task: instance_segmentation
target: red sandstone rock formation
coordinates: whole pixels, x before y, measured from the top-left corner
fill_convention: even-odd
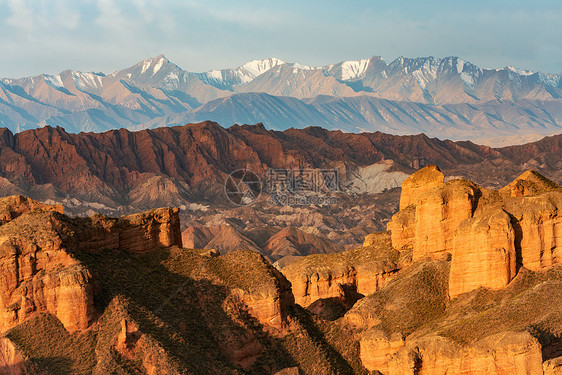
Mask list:
[[[516,375],[537,374],[542,374],[542,358],[541,347],[537,339],[526,333],[504,332],[484,338],[470,346],[463,347],[445,338],[437,336],[424,338],[407,344],[394,355],[388,362],[388,370],[382,373],[386,375],[430,374],[435,375],[456,374],[461,375],[512,374]]]
[[[370,370],[377,370],[384,374],[389,374],[389,361],[395,353],[397,353],[405,344],[403,335],[399,333],[395,333],[390,336],[383,331],[375,329],[370,329],[364,333],[360,341],[360,354],[363,365]]]
[[[53,211],[39,211],[22,215],[0,227],[0,272],[4,281],[0,286],[0,330],[4,331],[25,320],[36,311],[48,311],[59,318],[68,330],[85,329],[92,321],[94,316],[91,274],[74,258],[65,247],[59,229],[68,230],[61,215]]]
[[[118,220],[119,236],[118,248],[136,252],[145,252],[153,250],[158,247],[182,246],[182,238],[180,228],[179,214],[179,209],[160,208],[138,214],[130,215],[122,218]]]
[[[511,224],[509,215],[502,211],[493,211],[486,215],[480,216],[471,220],[466,220],[456,229],[454,237],[449,285],[449,294],[451,298],[463,293],[473,290],[481,286],[493,289],[499,289],[505,287],[516,274],[516,263],[515,232]]]
[[[288,309],[296,303],[291,288],[291,283],[261,255],[255,252],[247,250],[238,250],[218,257],[212,258],[202,267],[199,277],[210,277],[218,282],[231,288],[233,295],[242,301],[248,307],[249,313],[266,326],[278,331],[284,330],[287,326]],[[231,273],[233,269],[237,270],[236,274]]]
[[[398,252],[390,250],[390,238],[388,233],[372,234],[366,241],[367,246],[335,254],[322,254],[305,257],[290,264],[281,270],[291,283],[296,302],[302,306],[307,307],[316,300],[337,297],[345,300],[346,294],[346,289],[350,288],[362,295],[368,295],[382,288],[388,280],[392,278],[399,268],[398,263]]]
[[[83,219],[71,220],[61,214],[62,207],[41,204],[23,197],[8,197],[0,199],[0,206],[3,210],[6,223],[0,226],[0,273],[4,281],[0,286],[0,330],[4,331],[22,322],[35,313],[47,311],[56,316],[69,331],[86,329],[92,322],[95,314],[93,304],[93,282],[91,272],[80,263],[72,253],[76,251],[95,251],[101,248],[119,248],[131,251],[144,252],[160,247],[181,246],[178,210],[164,208],[122,218],[116,221],[94,216],[90,221]]]
[[[13,134],[6,129],[0,130],[0,183],[8,194],[19,192],[42,199],[60,200],[61,195],[73,198],[65,203],[69,209],[81,211],[125,209],[133,212],[172,204],[177,206],[198,200],[224,201],[223,186],[224,177],[236,169],[247,168],[261,175],[269,168],[335,168],[339,170],[343,181],[352,179],[354,170],[387,160],[393,160],[393,169],[408,172],[420,162],[438,164],[450,175],[470,176],[484,186],[500,186],[521,172],[524,165],[539,168],[557,181],[562,181],[560,144],[562,137],[558,136],[525,145],[495,149],[466,142],[441,141],[423,136],[396,136],[380,133],[349,134],[317,128],[291,129],[281,132],[268,131],[262,125],[250,126],[235,126],[225,129],[211,122],[183,126],[131,132],[123,129],[99,133],[69,134],[61,128],[46,127]],[[427,185],[410,180],[412,188]],[[405,194],[400,208],[410,201]]]
[[[533,171],[525,172],[512,183],[498,191],[484,189],[466,180],[455,180],[444,182],[442,174],[432,165],[417,172],[404,182],[405,201],[410,203],[397,213],[388,225],[394,247],[398,249],[413,249],[413,260],[445,253],[452,254],[450,285],[450,296],[454,297],[482,286],[494,289],[505,287],[515,275],[518,265],[537,271],[557,263],[562,253],[562,218],[558,212],[562,204],[562,190],[555,184]],[[412,182],[420,180],[426,183],[429,188],[419,187]]]
[[[45,373],[39,370],[35,364],[31,363],[27,357],[21,351],[8,337],[0,337],[0,373],[4,375],[41,375]]]
[[[413,174],[402,183],[402,190],[400,200],[400,209],[404,209],[411,204],[415,203],[419,196],[428,191],[443,184],[444,180],[444,175],[437,166],[431,165],[424,168],[418,173]]]

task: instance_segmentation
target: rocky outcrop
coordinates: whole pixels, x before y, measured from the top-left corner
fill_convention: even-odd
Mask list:
[[[453,375],[518,374],[522,375],[533,374],[542,374],[543,369],[541,347],[537,339],[527,333],[509,332],[503,332],[485,338],[471,345],[462,346],[442,337],[434,336],[408,343],[388,360],[387,371],[380,371],[386,375],[405,375],[412,374]]]
[[[159,208],[146,212],[127,216],[122,218],[118,221],[119,237],[118,247],[125,250],[136,252],[146,252],[151,251],[158,247],[182,246],[182,237],[180,228],[179,209]]]
[[[454,232],[462,221],[472,216],[481,194],[478,186],[466,180],[454,180],[445,183],[443,175],[436,166],[428,166],[415,173],[404,181],[401,197],[401,209],[388,224],[388,228],[391,232],[393,246],[398,249],[413,249],[413,259],[416,260],[424,256],[452,251]]]
[[[64,213],[64,208],[60,205],[52,205],[40,203],[21,195],[15,195],[0,199],[0,225],[4,224],[16,218],[25,213],[36,211],[53,211],[61,213]]]
[[[23,321],[36,312],[47,311],[58,317],[68,330],[85,329],[92,322],[94,315],[91,275],[66,249],[59,231],[71,230],[64,222],[64,217],[56,211],[49,212],[34,212],[22,215],[0,227],[0,274],[3,280],[0,286],[0,329],[5,330]]]
[[[143,335],[138,326],[136,322],[123,318],[120,324],[121,328],[117,337],[115,341],[115,348],[121,355],[130,360],[132,360],[135,358],[137,349],[137,344],[139,340]]]
[[[562,191],[558,190],[528,197],[516,198],[508,198],[505,204],[506,210],[511,214],[516,236],[515,244],[518,252],[519,263],[526,268],[533,270],[538,270],[546,268],[558,263],[562,260],[562,215],[561,211],[562,205]]]
[[[404,182],[402,194],[407,205],[396,214],[388,224],[388,228],[391,232],[392,245],[397,249],[411,249],[414,261],[425,256],[439,256],[452,253],[450,281],[450,297],[481,287],[488,287],[494,289],[505,287],[515,275],[519,266],[538,271],[556,264],[562,256],[562,218],[559,213],[562,206],[562,190],[554,183],[534,171],[527,171],[506,187],[496,191],[482,188],[471,182],[462,179],[443,182],[441,173],[432,165],[417,172]],[[419,181],[427,183],[427,188],[419,187],[414,182]]]
[[[414,205],[410,205],[405,208],[397,212],[387,224],[387,230],[390,231],[392,240],[392,246],[399,250],[413,250],[416,239],[416,208]]]
[[[290,264],[282,269],[283,274],[291,281],[295,302],[306,308],[316,300],[330,298],[339,298],[345,300],[347,291],[352,290],[361,295],[368,295],[381,288],[395,275],[399,268],[398,261],[399,253],[391,249],[389,233],[384,233],[371,234],[366,241],[369,245],[362,248],[358,248],[335,254],[321,254],[305,257]]]
[[[415,221],[415,238],[413,246],[413,261],[427,255],[452,252],[454,233],[462,221],[471,217],[476,207],[480,193],[479,188],[475,185],[465,180],[453,180],[436,187],[422,195],[416,200]]]
[[[32,363],[16,346],[8,337],[0,337],[0,373],[4,375],[41,375],[45,372],[40,371],[35,364]]]
[[[509,215],[503,211],[491,211],[490,213],[463,222],[455,232],[454,236],[449,286],[449,294],[451,298],[482,286],[494,289],[504,288],[516,274],[515,232],[512,226]]]
[[[562,373],[562,357],[558,357],[553,359],[548,360],[543,363],[543,367],[544,375],[561,375]]]
[[[69,331],[86,329],[93,322],[95,314],[93,303],[94,286],[91,272],[73,254],[82,251],[96,251],[100,249],[120,249],[137,252],[148,252],[158,247],[181,246],[181,239],[178,210],[163,208],[114,220],[97,215],[86,219],[70,219],[62,214],[62,207],[42,204],[23,197],[8,197],[0,199],[0,207],[7,222],[0,226],[0,276],[3,281],[0,285],[0,330],[4,331],[24,321],[37,312],[49,312],[57,317]]]
[[[427,255],[434,255],[452,251],[454,233],[460,222],[472,216],[477,204],[480,192],[477,186],[465,180],[454,180],[446,183],[430,184],[431,189],[423,189],[420,195],[412,195],[412,190],[408,193],[412,202],[392,218],[387,227],[391,232],[393,246],[399,249],[413,249],[413,261]],[[424,175],[426,171],[422,170],[415,174],[420,173]]]
[[[241,290],[234,290],[234,292],[244,303],[248,307],[250,314],[254,317],[267,328],[271,327],[277,330],[284,330],[287,326],[288,308],[294,304],[294,298],[289,283],[283,283],[278,289],[266,294],[257,294]]]
[[[547,179],[534,170],[528,170],[519,176],[513,181],[503,188],[499,189],[500,195],[507,197],[520,197],[531,196],[544,193],[550,191],[554,191],[558,189],[558,185]]]
[[[405,345],[404,338],[401,333],[395,333],[391,335],[387,334],[383,331],[376,329],[370,329],[365,332],[361,338],[360,343],[360,356],[363,364],[369,371],[378,371],[384,374],[389,374],[389,361],[395,353],[399,351]]]
[[[296,302],[291,288],[291,284],[284,275],[272,266],[261,254],[248,250],[236,250],[222,256],[209,259],[207,263],[202,268],[198,277],[213,278],[218,283],[229,287],[233,296],[241,301],[247,306],[249,313],[253,316],[267,328],[271,328],[275,331],[283,331],[287,326],[288,309]],[[237,270],[234,274],[232,270]]]
[[[438,167],[434,165],[430,165],[413,174],[402,183],[402,190],[400,200],[400,208],[401,210],[413,203],[415,203],[418,197],[431,190],[442,185],[444,181],[444,175]]]

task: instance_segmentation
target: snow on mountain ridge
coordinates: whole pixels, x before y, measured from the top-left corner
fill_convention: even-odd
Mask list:
[[[64,87],[60,74],[58,75],[44,75],[44,79],[47,84],[56,89]]]
[[[275,58],[268,58],[260,60],[253,60],[244,64],[237,69],[240,70],[244,70],[250,74],[254,78],[264,73],[277,65],[281,65],[286,63],[285,61]]]
[[[164,63],[165,61],[164,57],[161,57],[156,63],[153,69],[153,75],[157,73],[160,69]]]
[[[367,69],[369,65],[370,59],[362,59],[356,60],[345,61],[341,63],[341,71],[342,69],[341,78],[343,80],[349,80],[357,78],[364,74]]]
[[[99,88],[103,86],[103,79],[104,75],[100,73],[86,72],[87,73],[76,71],[72,71],[72,78],[74,83],[76,87],[82,91],[90,89],[95,89]]]
[[[534,71],[521,69],[511,66],[506,66],[504,69],[515,73],[519,75],[526,76],[532,75],[536,73]]]
[[[299,69],[302,70],[312,70],[319,69],[322,67],[312,67],[307,65],[303,65],[299,63],[292,63],[293,68]]]
[[[458,58],[456,67],[457,69],[457,73],[459,73],[459,74],[463,72],[465,63],[467,63],[463,60]]]

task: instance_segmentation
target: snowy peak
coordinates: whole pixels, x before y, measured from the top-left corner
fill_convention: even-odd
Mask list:
[[[169,63],[169,60],[163,55],[159,55],[158,57],[145,60],[142,63],[141,74],[143,74],[147,72],[148,71],[152,73],[152,75],[155,75],[162,67],[165,63]]]
[[[286,62],[282,60],[275,58],[267,58],[260,60],[253,60],[239,67],[238,69],[240,72],[247,73],[248,76],[254,78],[266,72],[272,68],[279,65],[285,64]]]
[[[44,75],[43,78],[45,82],[46,83],[50,86],[56,89],[64,87],[64,85],[60,74],[58,75]]]
[[[74,85],[81,91],[85,91],[85,92],[98,90],[103,86],[103,82],[104,74],[100,73],[96,73],[90,72],[85,73],[77,71],[73,71],[71,72]]]
[[[268,58],[260,60],[252,60],[239,67],[219,70],[213,70],[202,73],[194,73],[198,78],[204,82],[220,89],[224,89],[232,91],[234,86],[251,82],[252,80],[275,67],[286,64],[286,62],[280,59],[274,58]]]
[[[432,56],[415,58],[399,57],[387,64],[379,55],[367,59],[347,60],[334,64],[317,67],[304,66],[297,63],[289,63],[276,58],[254,60],[236,68],[217,70],[196,74],[200,80],[219,89],[237,92],[246,92],[253,91],[300,98],[322,95],[342,96],[369,95],[395,100],[437,104],[499,100],[515,101],[528,96],[534,98],[560,98],[560,75],[549,75],[508,67],[500,69],[483,69],[467,61],[455,56],[441,58]],[[548,87],[543,90],[534,90],[535,85],[544,85]],[[323,74],[313,74],[319,71]]]
[[[514,73],[518,75],[525,76],[529,76],[535,74],[535,72],[534,71],[521,69],[511,66],[507,66],[504,68],[500,70],[503,70]]]
[[[346,80],[350,80],[358,78],[365,74],[370,63],[371,59],[361,59],[357,60],[345,61],[341,63],[341,79],[345,81]]]
[[[111,76],[115,77],[119,79],[138,80],[142,82],[151,80],[157,77],[163,77],[173,72],[183,72],[183,70],[176,65],[172,63],[163,55],[159,55],[159,56],[143,60],[131,67],[120,71],[114,72]]]

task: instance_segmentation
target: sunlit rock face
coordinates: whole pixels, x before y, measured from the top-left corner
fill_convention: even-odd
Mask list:
[[[14,196],[0,199],[0,209],[4,224],[0,226],[0,274],[3,281],[0,286],[0,330],[4,331],[24,321],[37,312],[48,312],[56,316],[68,331],[87,329],[93,321],[95,314],[93,302],[94,284],[92,274],[72,253],[78,251],[96,251],[100,249],[121,249],[137,252],[147,252],[159,247],[181,246],[181,237],[178,209],[161,208],[116,219],[109,219],[102,216],[96,216],[86,219],[71,219],[63,215],[61,206],[42,204],[24,197]]]
[[[562,254],[562,217],[559,212],[562,205],[562,190],[554,183],[534,171],[527,171],[507,186],[497,191],[482,188],[472,182],[461,179],[444,182],[443,175],[436,166],[428,166],[418,171],[404,181],[400,205],[401,209],[388,224],[393,247],[399,250],[411,250],[414,261],[426,256],[433,257],[452,256],[449,291],[451,297],[482,287],[497,289],[505,287],[515,276],[519,267],[535,270],[541,270],[560,262]]]

